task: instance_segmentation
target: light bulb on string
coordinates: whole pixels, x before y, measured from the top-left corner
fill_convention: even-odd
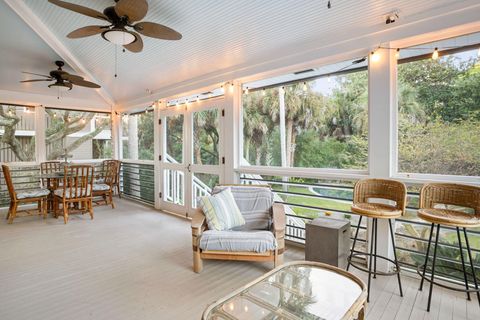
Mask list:
[[[245,89],[245,94],[248,95],[249,94],[249,90],[247,86]]]
[[[327,77],[327,80],[330,84],[331,80],[331,76],[329,74]]]
[[[380,56],[376,50],[374,51],[372,51],[371,54],[371,61],[374,62],[378,62],[380,60]]]
[[[233,93],[234,91],[234,83],[232,82],[230,86],[230,93]]]
[[[197,96],[196,101],[199,102],[200,100],[199,96]]]
[[[438,48],[435,48],[433,54],[432,53],[432,58],[433,60],[437,60],[439,57],[439,55]]]
[[[396,49],[395,58],[398,59],[399,59],[400,55],[400,48],[398,48]]]
[[[266,90],[264,87],[262,90],[262,95],[265,96],[266,94]]]
[[[303,91],[306,92],[308,88],[307,89],[307,85],[305,81],[303,84]]]

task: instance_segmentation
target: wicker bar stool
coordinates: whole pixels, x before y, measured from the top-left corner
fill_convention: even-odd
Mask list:
[[[347,272],[351,264],[355,268],[363,271],[368,272],[368,290],[367,301],[369,301],[370,286],[372,273],[374,278],[378,275],[386,276],[397,275],[400,294],[403,298],[403,293],[400,275],[400,269],[395,250],[395,245],[394,232],[391,221],[393,219],[398,218],[405,213],[406,199],[406,186],[402,183],[394,180],[378,179],[365,179],[359,181],[355,184],[353,202],[351,209],[352,212],[360,216],[347,266]],[[394,255],[394,260],[383,256],[377,255],[377,231],[378,219],[388,219]],[[361,223],[363,217],[372,218],[372,229],[370,241],[370,253],[355,253],[355,247],[357,240]],[[377,271],[377,258],[387,261],[395,265],[395,270],[388,272]],[[369,258],[368,269],[361,266],[352,260],[354,256],[365,256]],[[373,202],[371,200],[387,200],[395,204],[388,204]]]
[[[418,274],[422,277],[419,289],[422,291],[424,280],[430,282],[427,311],[430,311],[431,300],[433,284],[449,289],[466,292],[468,300],[470,300],[470,292],[475,292],[480,305],[480,294],[470,247],[468,238],[466,228],[471,227],[480,227],[480,188],[472,186],[455,184],[439,183],[431,183],[423,186],[420,193],[420,200],[418,216],[431,224],[430,234],[426,254],[425,263],[417,268]],[[462,266],[462,270],[457,270],[463,272],[465,289],[464,290],[454,287],[448,286],[442,283],[435,282],[435,271],[438,243],[441,226],[454,227],[456,230]],[[465,240],[466,249],[470,263],[471,273],[475,289],[470,289],[467,270],[465,265],[464,250],[461,239],[460,228],[462,228]],[[430,279],[425,275],[427,268],[432,240],[435,226],[436,226],[436,233],[433,254]],[[474,211],[470,214],[460,210],[463,208],[469,208]]]

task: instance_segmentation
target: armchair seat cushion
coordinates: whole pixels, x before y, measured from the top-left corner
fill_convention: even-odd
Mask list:
[[[88,186],[86,191],[85,193],[85,188],[79,189],[77,193],[77,195],[75,195],[75,189],[72,189],[72,194],[70,194],[70,188],[67,188],[65,192],[65,198],[69,199],[71,198],[87,196],[87,197],[92,195],[91,194],[90,186]],[[63,189],[58,189],[54,191],[55,196],[57,196],[63,198],[64,196],[64,189],[62,188]]]
[[[35,198],[47,196],[50,194],[50,190],[41,188],[38,189],[30,190],[29,190],[17,193],[16,196],[18,200],[22,199]]]
[[[93,185],[93,189],[94,193],[96,191],[106,191],[110,190],[110,186],[106,184],[102,183],[94,183]]]
[[[202,250],[213,251],[244,252],[250,252],[263,253],[277,248],[277,242],[272,232],[268,231],[225,231],[207,230],[202,235],[200,239],[200,247]]]

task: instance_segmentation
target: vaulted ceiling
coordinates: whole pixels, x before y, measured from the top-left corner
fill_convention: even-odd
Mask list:
[[[80,73],[86,72],[103,87],[104,95],[111,96],[115,103],[126,104],[147,95],[147,90],[157,91],[197,79],[204,79],[215,74],[227,73],[251,65],[257,65],[274,58],[290,55],[300,50],[308,50],[328,41],[338,41],[385,29],[384,15],[394,9],[400,10],[401,20],[423,19],[428,12],[449,11],[467,7],[479,7],[478,1],[468,0],[331,0],[332,8],[327,10],[327,0],[285,0],[271,1],[249,0],[222,1],[174,0],[149,0],[149,11],[144,20],[164,24],[182,33],[183,39],[179,41],[165,41],[144,37],[144,50],[140,53],[122,52],[117,48],[117,78],[115,78],[115,46],[102,39],[100,35],[74,40],[65,38],[69,32],[82,26],[103,24],[101,21],[68,11],[51,4],[46,0],[23,0],[19,7],[26,9],[27,15],[21,18],[28,21],[28,14],[33,14],[48,31],[81,66]],[[52,94],[44,86],[34,83],[27,86],[17,82],[25,78],[21,70],[44,73],[53,67],[52,62],[60,57],[31,28],[4,3],[0,0],[0,54],[0,89],[19,91],[32,91]],[[114,0],[66,0],[74,3],[90,7],[100,11],[114,4]],[[75,97],[89,95],[93,100],[102,99],[100,95],[88,89],[75,88],[70,94]],[[3,0],[11,4],[14,0]]]

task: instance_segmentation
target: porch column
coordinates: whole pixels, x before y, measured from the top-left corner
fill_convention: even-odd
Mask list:
[[[225,157],[224,174],[224,184],[238,184],[240,181],[238,173],[235,172],[235,168],[238,167],[238,162],[243,156],[240,152],[239,130],[242,128],[240,121],[241,121],[241,101],[242,89],[241,84],[237,82],[233,82],[233,90],[230,82],[224,85],[225,90],[224,93],[226,105],[223,127],[224,137],[223,147]]]
[[[121,128],[121,116],[120,114],[116,114],[116,112],[112,111],[111,114],[111,138],[113,151],[112,149],[112,155],[113,159],[117,159],[118,161],[121,157],[122,153]]]
[[[394,159],[393,155],[396,147],[394,140],[394,136],[395,110],[397,106],[396,99],[396,68],[395,51],[386,49],[378,49],[377,52],[379,59],[374,62],[370,53],[369,56],[369,166],[369,176],[375,178],[391,178]],[[393,253],[391,240],[389,230],[388,222],[379,218],[378,225],[378,239],[377,254],[387,257],[393,258]],[[379,270],[386,271],[387,267],[387,263],[381,260],[377,260],[377,266]],[[371,231],[371,222],[369,222],[369,230]],[[389,48],[389,43],[384,45]]]

